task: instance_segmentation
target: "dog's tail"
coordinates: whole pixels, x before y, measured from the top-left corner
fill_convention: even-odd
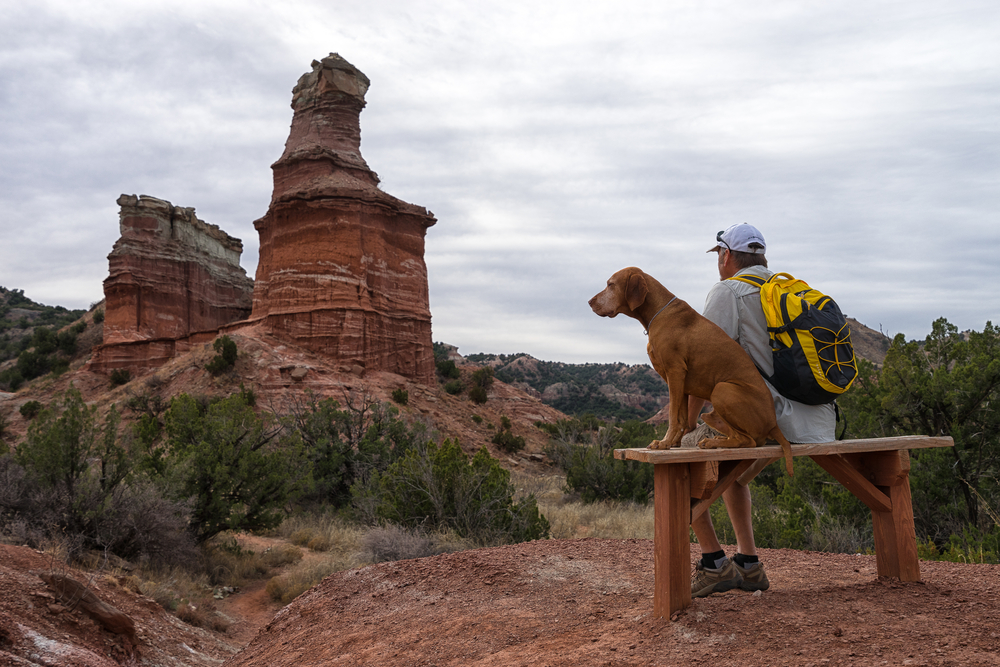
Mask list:
[[[778,426],[776,424],[774,428],[769,434],[768,437],[778,442],[780,445],[786,461],[786,470],[791,477],[793,473],[792,455],[789,441],[785,437]]]

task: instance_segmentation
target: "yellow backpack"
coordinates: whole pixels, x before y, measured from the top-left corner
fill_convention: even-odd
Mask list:
[[[740,275],[730,279],[754,285],[760,288],[761,301],[769,333],[774,365],[773,375],[766,378],[779,393],[792,400],[812,405],[830,403],[850,387],[857,375],[857,363],[850,337],[850,329],[845,317],[833,299],[786,273],[777,273],[767,279],[752,275]]]

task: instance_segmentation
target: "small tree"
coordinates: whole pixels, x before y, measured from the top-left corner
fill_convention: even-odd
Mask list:
[[[350,487],[373,472],[382,471],[426,437],[422,423],[409,427],[398,417],[399,411],[387,403],[377,403],[369,397],[346,395],[344,410],[332,397],[319,401],[311,400],[306,407],[294,411],[294,425],[305,446],[306,454],[311,462],[315,485],[308,497],[339,508],[350,503]]]
[[[493,436],[491,442],[507,453],[515,453],[524,449],[526,445],[525,439],[521,436],[517,436],[512,433],[512,424],[510,420],[507,416],[501,415],[501,426]]]
[[[493,384],[494,380],[494,372],[492,367],[486,366],[475,371],[472,375],[472,386],[469,391],[470,399],[477,404],[483,404],[487,401],[488,391]]]
[[[228,335],[222,335],[213,342],[213,348],[218,354],[204,367],[213,375],[218,375],[225,371],[234,367],[238,357],[238,349],[236,344]]]
[[[225,530],[255,530],[272,528],[280,523],[284,504],[298,495],[309,485],[308,470],[300,440],[286,433],[281,423],[272,415],[257,415],[241,392],[204,406],[186,394],[175,397],[165,415],[165,428],[172,454],[177,456],[182,467],[182,496],[192,499],[191,533],[200,544]]]
[[[109,377],[110,383],[112,387],[120,386],[128,383],[131,379],[131,372],[126,368],[120,368],[118,369],[114,369],[110,372]]]
[[[653,489],[653,467],[632,461],[624,461],[613,458],[613,449],[648,445],[656,436],[655,428],[651,425],[636,421],[626,422],[619,427],[604,425],[594,420],[585,419],[561,422],[553,429],[556,433],[546,448],[546,454],[567,472],[566,486],[579,493],[585,502],[592,502],[608,499],[646,503],[651,496]]]
[[[23,418],[30,420],[37,416],[44,408],[43,404],[36,400],[28,401],[20,407],[19,412]]]
[[[398,404],[404,406],[408,404],[408,391],[402,388],[398,388],[393,390],[391,396],[393,401]]]
[[[983,505],[996,507],[1000,498],[1000,413],[995,406],[1000,405],[1000,329],[988,322],[982,332],[961,333],[943,317],[933,322],[931,334],[922,342],[906,342],[902,334],[895,337],[879,372],[870,364],[861,363],[854,387],[839,402],[847,415],[849,437],[890,436],[908,434],[953,436],[954,448],[912,451],[911,481],[917,529],[940,540],[961,531],[963,522],[983,531],[993,525]]]
[[[453,360],[445,359],[441,359],[436,362],[436,370],[441,377],[450,380],[454,380],[460,377],[461,373]]]
[[[106,527],[116,522],[112,508],[133,471],[132,460],[118,438],[119,415],[113,406],[102,425],[98,423],[96,408],[87,406],[78,390],[72,387],[61,396],[56,398],[48,409],[42,410],[29,426],[26,439],[17,449],[15,460],[25,471],[28,479],[41,490],[32,512],[37,515],[44,515],[53,528],[80,536],[90,546],[107,546],[100,538]]]

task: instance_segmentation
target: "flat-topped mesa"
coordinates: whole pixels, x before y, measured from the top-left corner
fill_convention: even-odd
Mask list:
[[[431,384],[434,375],[427,276],[424,254],[425,231],[437,221],[427,209],[398,200],[378,189],[378,179],[360,155],[360,115],[370,80],[337,54],[330,54],[300,78],[293,91],[292,107],[294,115],[283,155],[273,166],[274,192],[266,215],[254,223],[260,235],[260,255],[254,290],[252,320],[277,336],[355,367],[391,372]]]
[[[142,371],[159,366],[175,354],[178,342],[200,333],[211,337],[222,325],[247,317],[251,309],[253,283],[239,263],[243,242],[197,218],[193,208],[173,206],[170,202],[148,196],[122,195],[117,202],[120,206],[120,237],[109,256],[109,277],[104,281],[105,313],[103,345],[96,351],[91,366],[94,370],[105,371],[121,368]]]

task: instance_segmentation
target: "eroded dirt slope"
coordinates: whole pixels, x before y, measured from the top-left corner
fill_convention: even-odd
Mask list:
[[[95,575],[70,568],[48,556],[29,548],[0,545],[0,666],[93,667],[113,667],[117,665],[168,665],[199,666],[216,665],[241,648],[242,644],[233,637],[193,627],[168,614],[155,601],[127,589],[127,582],[106,574]],[[73,608],[75,600],[64,600],[37,575],[55,572],[83,583],[102,601],[130,617],[135,625],[137,643],[133,643],[128,637],[110,632],[80,608]]]
[[[225,663],[227,667],[271,667],[323,665],[529,665],[534,666],[711,664],[716,665],[1000,665],[1000,610],[998,606],[999,566],[922,562],[922,584],[877,579],[874,557],[779,550],[762,551],[773,586],[761,595],[735,591],[696,601],[673,621],[651,618],[653,577],[652,541],[588,539],[538,542],[379,565],[334,575],[281,611],[247,647]],[[697,545],[692,545],[692,562],[698,556]]]

